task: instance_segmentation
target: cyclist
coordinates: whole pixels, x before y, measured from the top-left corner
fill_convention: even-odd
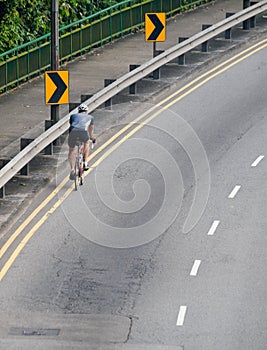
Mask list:
[[[71,170],[69,177],[71,181],[75,179],[75,147],[77,139],[81,140],[84,144],[84,152],[83,156],[84,162],[84,170],[88,170],[88,158],[90,149],[89,144],[90,138],[94,144],[95,140],[94,135],[94,120],[93,116],[88,114],[88,108],[85,104],[81,104],[78,108],[78,113],[70,115],[69,124],[70,122],[68,143],[69,149],[68,159],[70,164]]]

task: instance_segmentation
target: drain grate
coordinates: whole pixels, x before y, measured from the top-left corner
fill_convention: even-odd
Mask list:
[[[60,329],[50,329],[32,328],[20,328],[12,327],[9,332],[9,335],[22,336],[58,336],[60,332]]]

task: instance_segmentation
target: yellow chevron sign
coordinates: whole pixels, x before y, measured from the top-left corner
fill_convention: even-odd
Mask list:
[[[69,102],[68,76],[68,71],[50,71],[45,73],[45,98],[46,104],[68,104]]]
[[[156,42],[161,41],[165,41],[166,39],[166,14],[164,13],[146,13],[145,16],[145,35],[146,41]]]

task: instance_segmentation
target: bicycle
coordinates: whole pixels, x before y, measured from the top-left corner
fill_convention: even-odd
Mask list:
[[[84,164],[83,154],[84,152],[84,142],[83,142],[78,138],[77,137],[76,144],[76,148],[75,163],[74,174],[75,172],[74,178],[75,190],[77,190],[79,184],[80,186],[83,185]],[[91,149],[93,149],[95,144],[96,140],[95,138],[89,140],[91,144]]]

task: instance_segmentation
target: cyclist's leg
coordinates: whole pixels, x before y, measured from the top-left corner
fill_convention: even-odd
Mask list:
[[[84,170],[88,170],[88,160],[90,148],[89,143],[89,135],[87,131],[82,131],[80,134],[80,138],[83,143],[84,143],[83,152],[84,166]]]
[[[71,170],[74,170],[75,164],[75,148],[73,148],[69,147],[69,151],[68,158]]]
[[[75,148],[76,136],[74,132],[71,132],[69,135],[68,141],[69,149],[68,158],[71,170],[70,177],[70,178],[72,181],[75,177]]]
[[[84,161],[87,162],[88,162],[88,160],[90,149],[90,145],[89,140],[85,142],[84,142],[83,157]]]

